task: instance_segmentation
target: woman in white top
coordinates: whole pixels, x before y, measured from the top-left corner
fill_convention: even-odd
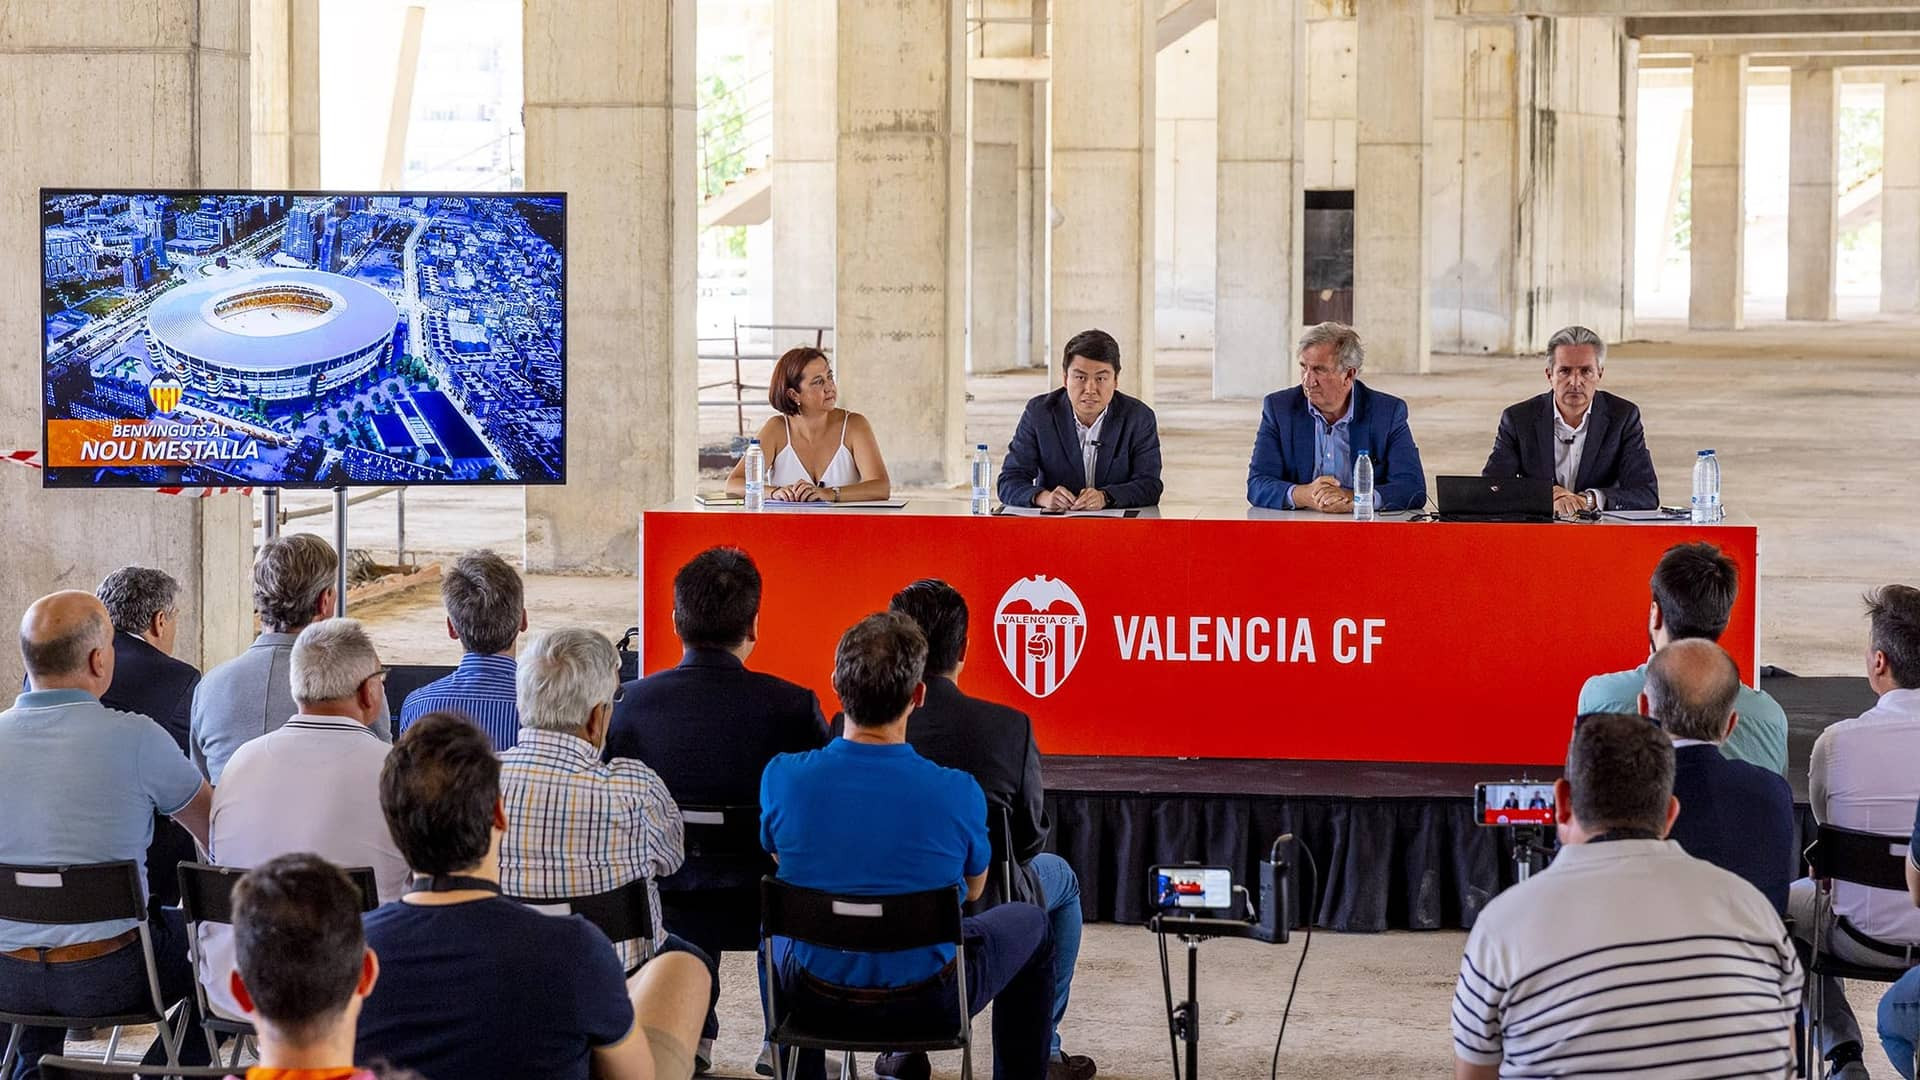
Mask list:
[[[768,468],[768,499],[794,502],[884,500],[890,495],[890,480],[873,431],[866,417],[836,407],[838,393],[827,355],[814,347],[788,349],[776,362],[770,382],[769,401],[779,414],[762,426],[758,435]],[[726,480],[728,493],[741,496],[745,489],[745,462],[743,457]]]

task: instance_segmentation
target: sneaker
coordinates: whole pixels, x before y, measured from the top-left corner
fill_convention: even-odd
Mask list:
[[[1047,1080],[1090,1080],[1097,1074],[1097,1066],[1089,1056],[1060,1053],[1051,1059],[1048,1067]]]
[[[891,1078],[895,1080],[930,1080],[931,1073],[929,1057],[923,1052],[881,1054],[876,1060],[874,1070],[877,1076]]]
[[[699,1040],[696,1050],[693,1073],[697,1076],[702,1076],[711,1072],[712,1064],[713,1039],[704,1037]]]
[[[770,1078],[776,1076],[773,1048],[769,1042],[763,1042],[762,1048],[754,1066],[754,1070],[756,1074]]]
[[[1832,1080],[1869,1080],[1869,1073],[1861,1060],[1855,1059],[1841,1066],[1831,1074]]]

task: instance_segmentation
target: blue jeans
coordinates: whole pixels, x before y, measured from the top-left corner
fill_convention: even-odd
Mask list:
[[[1914,1080],[1915,1045],[1920,1043],[1920,967],[1908,971],[1885,992],[1878,1006],[1878,1035],[1888,1060],[1905,1080]]]
[[[1071,865],[1055,853],[1041,853],[1029,864],[1040,883],[1055,951],[1055,974],[1052,1016],[1054,1030],[1050,1050],[1055,1057],[1061,1056],[1061,1043],[1058,1028],[1066,1013],[1082,935],[1082,913],[1079,884]]]

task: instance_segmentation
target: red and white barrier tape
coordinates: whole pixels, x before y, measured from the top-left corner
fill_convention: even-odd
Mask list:
[[[190,497],[207,498],[215,495],[234,494],[250,496],[253,492],[253,487],[204,487],[200,488],[166,487],[151,489],[159,494],[175,496],[186,495]],[[35,450],[16,450],[5,454],[6,459],[28,467],[38,469],[43,468],[40,458],[40,452]]]

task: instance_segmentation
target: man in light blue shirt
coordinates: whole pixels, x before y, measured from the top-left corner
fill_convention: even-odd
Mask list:
[[[1651,651],[1656,652],[1672,641],[1695,638],[1717,641],[1728,623],[1738,589],[1738,567],[1712,544],[1696,542],[1677,545],[1665,552],[1651,579],[1652,599],[1647,628]],[[1782,775],[1787,765],[1787,719],[1781,706],[1766,692],[1741,684],[1735,699],[1735,720],[1720,750],[1727,758],[1748,762]],[[1579,697],[1577,715],[1600,713],[1638,713],[1646,668],[1645,663],[1634,669],[1595,676],[1586,681]]]
[[[45,866],[130,860],[143,866],[156,811],[182,824],[204,846],[213,792],[166,731],[150,717],[106,708],[98,699],[113,682],[113,627],[104,606],[90,593],[71,591],[52,594],[32,604],[21,623],[22,652],[30,686],[0,718],[0,864]],[[133,919],[51,926],[0,920],[0,1010],[75,1016],[114,1015],[151,1008],[144,956]],[[155,962],[163,997],[170,1002],[190,996],[192,981],[181,914],[152,905],[148,908]],[[20,1076],[32,1071],[42,1056],[63,1052],[63,1029],[30,1027],[22,1031]],[[204,1040],[188,1038],[186,1048],[207,1063]],[[148,1063],[164,1061],[164,1048],[157,1041]]]
[[[515,747],[521,722],[517,705],[515,648],[518,637],[527,627],[522,580],[513,567],[497,554],[483,549],[461,556],[441,579],[449,638],[460,640],[466,651],[457,670],[410,693],[402,704],[399,727],[402,731],[429,712],[447,711],[459,713],[486,733],[499,753]]]

